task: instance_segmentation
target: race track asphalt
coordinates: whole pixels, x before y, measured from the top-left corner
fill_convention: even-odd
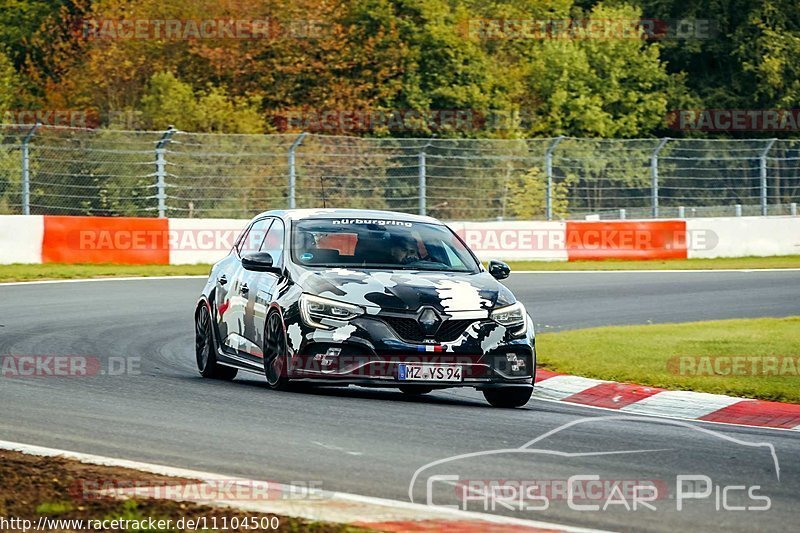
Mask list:
[[[0,355],[84,355],[98,358],[101,369],[120,361],[139,365],[130,374],[87,377],[0,377],[0,439],[226,474],[295,483],[312,482],[326,489],[407,501],[413,474],[428,463],[472,452],[503,450],[448,461],[420,472],[412,489],[415,501],[467,505],[466,509],[611,530],[782,531],[796,525],[800,501],[800,432],[669,421],[655,418],[621,419],[613,412],[533,399],[523,410],[489,409],[478,391],[446,390],[415,400],[393,390],[327,388],[305,393],[271,392],[257,375],[244,375],[231,383],[205,381],[198,376],[194,366],[192,310],[203,279],[174,279],[0,286]],[[541,332],[615,324],[633,324],[800,314],[800,272],[588,273],[514,273],[507,284],[526,305]],[[489,480],[536,482],[548,489],[517,500],[510,488],[487,509],[476,491],[468,502],[457,496],[466,483],[485,487]],[[608,490],[589,500],[573,499],[573,507],[617,499],[605,512],[572,508],[562,488],[573,475],[597,475]],[[682,500],[683,510],[677,511],[677,475],[707,476],[712,482],[708,499]],[[656,484],[660,496],[649,505],[628,511],[611,488],[626,486],[625,502],[632,506],[631,486]],[[765,502],[751,497],[768,496],[771,505],[768,511],[723,510],[724,505],[761,506]],[[556,429],[522,451],[519,447]],[[596,485],[575,484],[578,490]],[[777,464],[767,446],[773,445]]]

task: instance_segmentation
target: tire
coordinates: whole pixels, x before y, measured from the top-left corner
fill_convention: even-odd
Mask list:
[[[525,388],[521,387],[502,387],[504,388],[486,389],[483,391],[484,397],[491,406],[499,408],[515,408],[524,406],[530,399],[533,391],[532,387]]]
[[[411,396],[419,396],[427,394],[433,391],[432,387],[419,386],[409,385],[399,387],[400,391],[405,394]]]
[[[204,378],[224,380],[233,380],[238,373],[237,369],[221,365],[217,362],[217,354],[216,345],[212,329],[212,321],[208,305],[204,303],[198,306],[195,316],[196,350],[196,360],[199,373]]]
[[[274,390],[290,390],[290,381],[287,376],[287,342],[285,328],[281,317],[278,312],[273,312],[268,315],[265,327],[264,342],[264,372],[267,383],[270,388]]]

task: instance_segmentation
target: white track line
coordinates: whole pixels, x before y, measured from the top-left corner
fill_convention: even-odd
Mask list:
[[[321,498],[305,500],[299,504],[296,500],[288,505],[281,501],[238,502],[222,501],[213,503],[265,513],[280,514],[320,521],[347,523],[361,522],[372,523],[396,519],[398,514],[403,515],[403,520],[414,520],[409,515],[421,519],[464,520],[533,528],[573,532],[578,533],[603,531],[562,525],[553,523],[502,516],[379,498],[339,492],[321,491]],[[164,476],[212,481],[231,481],[252,482],[253,480],[205,472],[132,461],[0,440],[0,449],[47,457],[60,457],[77,460],[83,463],[132,469]],[[276,484],[282,490],[305,491],[306,487]],[[303,492],[292,492],[299,495]]]

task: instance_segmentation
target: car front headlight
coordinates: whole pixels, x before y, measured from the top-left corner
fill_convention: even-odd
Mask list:
[[[331,321],[345,322],[364,314],[364,309],[358,306],[303,293],[300,300],[300,309],[303,320],[309,326],[322,329],[333,329],[336,325],[327,322]]]
[[[523,328],[519,331],[515,331],[515,334],[519,335],[523,333],[526,326],[526,310],[521,302],[516,302],[514,304],[496,309],[491,312],[491,319],[503,326],[507,328]]]

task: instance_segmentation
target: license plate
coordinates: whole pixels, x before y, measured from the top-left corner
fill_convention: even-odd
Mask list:
[[[398,370],[398,379],[410,381],[429,381],[458,382],[462,381],[462,366],[436,365],[426,365],[400,364]]]

